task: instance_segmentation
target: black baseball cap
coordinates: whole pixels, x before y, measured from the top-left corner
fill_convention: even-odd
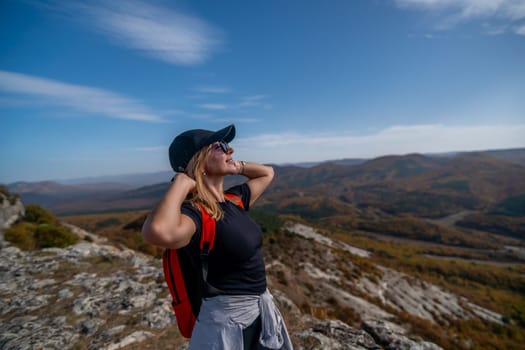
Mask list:
[[[219,141],[231,142],[235,136],[235,126],[232,124],[218,131],[214,131],[199,129],[194,129],[185,131],[174,138],[169,148],[169,156],[170,164],[175,172],[184,172],[190,160],[200,149],[213,143]]]

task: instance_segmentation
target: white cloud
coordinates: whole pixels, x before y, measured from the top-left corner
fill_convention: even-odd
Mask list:
[[[224,110],[228,109],[228,106],[224,104],[213,103],[210,103],[206,104],[202,104],[198,106],[198,107],[210,110]]]
[[[239,103],[239,107],[253,107],[260,106],[264,103],[261,102],[267,97],[264,95],[254,95],[252,96],[246,96],[242,98],[241,97],[241,102]]]
[[[525,37],[525,23],[524,25],[518,26],[515,28],[515,33],[520,35],[524,35]]]
[[[83,0],[71,2],[53,1],[49,3],[44,3],[44,7],[66,15],[73,20],[79,20],[94,30],[101,33],[119,45],[142,52],[150,56],[172,64],[189,65],[200,64],[207,60],[214,51],[222,45],[222,32],[201,19],[161,5],[157,3],[130,0],[94,1]]]
[[[236,124],[237,123],[255,123],[260,122],[260,119],[252,117],[238,117],[234,118],[228,117],[230,118],[214,118],[213,121],[217,123],[229,124],[232,123]]]
[[[505,25],[496,25],[489,23],[483,23],[483,27],[486,33],[490,35],[500,35],[506,33],[509,28],[509,25],[503,24]]]
[[[201,93],[214,94],[223,94],[230,93],[231,91],[231,89],[227,87],[222,87],[214,86],[216,87],[208,86],[206,87],[198,87],[194,89],[196,91]]]
[[[292,133],[266,134],[248,138],[238,138],[232,142],[238,159],[245,158],[267,163],[284,163],[349,158],[369,158],[392,154],[423,153],[432,153],[497,149],[525,147],[525,124],[518,125],[456,126],[447,126],[435,124],[429,125],[393,126],[376,132],[363,135],[351,135],[340,132],[320,134],[306,134]]]
[[[260,122],[260,119],[256,118],[248,117],[241,117],[243,118],[238,118],[234,120],[235,122],[246,123],[255,123]]]
[[[504,28],[502,24],[515,23],[525,19],[525,0],[395,0],[396,4],[403,8],[415,8],[440,13],[441,21],[437,29],[448,29],[460,23],[481,19],[493,21],[497,22],[497,28]]]
[[[10,94],[21,95],[15,97],[20,106],[21,96],[31,96],[31,99],[25,98],[29,104],[34,104],[33,97],[48,104],[68,107],[83,112],[100,115],[111,118],[125,119],[150,122],[159,122],[164,121],[162,118],[148,111],[144,105],[137,101],[109,91],[102,89],[71,84],[53,80],[0,70],[0,91]]]

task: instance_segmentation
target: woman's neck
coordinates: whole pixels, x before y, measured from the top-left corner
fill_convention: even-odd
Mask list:
[[[205,184],[208,188],[211,193],[215,198],[218,202],[224,202],[225,200],[224,196],[223,181],[223,176],[217,177],[213,176],[209,176],[204,180]]]

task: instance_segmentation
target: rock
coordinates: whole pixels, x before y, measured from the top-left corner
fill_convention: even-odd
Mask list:
[[[139,342],[141,342],[152,336],[153,334],[149,332],[141,331],[137,331],[125,337],[117,343],[111,344],[108,346],[101,349],[109,350],[113,350],[120,349],[126,346]]]
[[[356,329],[338,320],[328,320],[316,323],[312,328],[302,332],[299,336],[304,342],[305,348],[301,346],[297,349],[307,349],[313,350],[330,349],[367,350],[375,349],[418,350],[443,350],[438,346],[429,342],[413,340],[404,335],[402,328],[391,323],[378,320],[371,320],[365,323],[364,329]]]
[[[161,266],[157,260],[126,249],[122,250],[109,245],[81,241],[75,245],[64,249],[50,248],[37,251],[22,251],[6,242],[0,245],[0,336],[0,349],[58,349],[63,350],[79,348],[97,349],[118,349],[146,340],[155,334],[149,330],[174,327],[175,317],[171,307],[168,290],[163,280]],[[118,317],[126,322],[126,326],[113,324]],[[134,325],[131,334],[124,334],[129,325]],[[104,242],[90,237],[92,241]]]
[[[48,318],[44,317],[40,319],[34,316],[24,316],[11,319],[10,322],[0,324],[0,348],[4,350],[35,349],[70,349],[78,337],[77,333],[72,326],[65,325],[65,317]]]
[[[316,323],[313,327],[299,334],[299,338],[303,340],[306,347],[299,347],[299,349],[319,350],[330,349],[339,350],[337,349],[360,350],[381,349],[370,335],[364,331],[356,329],[338,320],[329,320]]]
[[[103,332],[101,335],[102,338],[110,338],[115,335],[121,333],[125,328],[125,326],[121,325],[120,326],[114,327],[108,330]]]
[[[73,293],[67,288],[60,290],[58,294],[59,299],[64,299],[69,298],[73,296]]]
[[[478,317],[491,322],[501,323],[502,315],[473,304],[466,301],[453,294],[442,289],[437,286],[385,267],[379,267],[383,274],[379,282],[371,281],[365,276],[360,279],[356,285],[358,287],[369,296],[378,298],[385,304],[408,313],[414,316],[434,322],[442,322],[446,324],[449,319],[466,319],[474,317]],[[467,309],[462,305],[468,305]]]
[[[171,304],[171,300],[164,298],[166,299],[157,300],[154,307],[149,310],[144,316],[142,323],[142,325],[146,326],[150,328],[160,329],[169,327],[176,323],[176,319]]]
[[[370,252],[362,249],[350,246],[343,242],[331,239],[320,233],[315,229],[305,225],[298,223],[290,222],[286,222],[284,227],[288,230],[308,239],[312,239],[319,243],[330,247],[334,247],[350,253],[354,255],[366,258],[370,258]]]
[[[25,208],[23,204],[19,198],[14,201],[14,203],[11,203],[11,200],[7,198],[4,194],[0,193],[0,231],[8,227],[9,227],[19,219],[25,215]],[[1,237],[3,240],[3,235]]]
[[[95,334],[100,326],[106,323],[106,321],[101,319],[95,318],[91,319],[86,319],[79,322],[78,328],[80,333],[87,336],[91,336],[91,335]]]
[[[442,348],[433,343],[422,341],[418,341],[408,338],[402,328],[392,323],[381,320],[366,320],[363,324],[363,329],[369,333],[374,338],[377,343],[387,349],[412,350],[442,350]]]
[[[378,320],[370,319],[363,322],[363,329],[373,336],[376,341],[380,344],[388,344],[392,342],[393,337],[406,334],[405,329],[397,325],[383,320]]]

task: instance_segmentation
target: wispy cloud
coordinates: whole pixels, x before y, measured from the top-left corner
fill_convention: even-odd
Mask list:
[[[501,30],[506,25],[517,34],[525,35],[520,29],[524,26],[522,21],[525,20],[525,1],[521,0],[394,0],[397,5],[402,8],[414,8],[437,13],[441,17],[437,29],[448,29],[462,23],[476,20],[493,21],[497,23],[495,26]],[[494,28],[491,24],[489,27]]]
[[[260,119],[251,117],[237,117],[233,118],[229,117],[231,118],[213,118],[214,122],[223,124],[226,123],[255,123],[260,122]]]
[[[152,113],[141,103],[137,101],[109,91],[102,89],[71,84],[53,80],[0,70],[0,92],[16,95],[15,98],[20,106],[21,97],[32,97],[27,104],[34,104],[33,98],[37,98],[47,104],[67,107],[82,112],[99,115],[111,118],[125,119],[149,122],[160,122],[165,121],[160,117]]]
[[[245,96],[230,103],[206,103],[198,104],[197,107],[199,108],[217,112],[226,110],[231,111],[245,111],[246,109],[255,108],[261,109],[262,108],[266,109],[270,109],[272,106],[265,102],[266,96],[264,95],[253,95],[251,96]],[[249,117],[240,117],[235,120],[242,122],[248,122],[250,123],[258,121],[260,119]]]
[[[226,94],[231,92],[231,89],[227,87],[213,86],[200,86],[202,87],[197,87],[193,89],[195,91],[200,93],[209,94]]]
[[[173,109],[169,109],[171,110],[165,110],[160,113],[164,116],[177,116],[184,115],[188,114],[185,111],[181,110]]]
[[[204,109],[219,111],[217,110],[225,110],[229,108],[228,105],[224,104],[214,103],[209,103],[205,104],[201,104],[197,106]]]
[[[522,26],[516,26],[514,29],[516,34],[523,35],[525,36],[525,24],[520,25]]]
[[[490,35],[499,35],[503,34],[507,32],[509,28],[509,25],[505,24],[502,25],[489,23],[485,22],[482,26],[486,33]]]
[[[495,149],[525,147],[523,136],[525,132],[525,124],[518,125],[456,126],[448,126],[436,124],[428,125],[394,126],[379,131],[363,135],[353,135],[340,132],[316,134],[285,133],[260,135],[248,138],[238,138],[233,142],[238,158],[247,157],[261,162],[278,163],[309,161],[320,161],[329,159],[352,158],[370,158],[389,154],[430,153]]]
[[[215,50],[222,46],[224,36],[221,31],[198,17],[192,16],[154,2],[147,2],[130,0],[92,1],[83,0],[71,2],[56,1],[44,2],[45,8],[67,15],[74,20],[79,20],[89,28],[102,34],[119,45],[136,50],[155,58],[172,64],[187,65],[193,65],[205,62]]]
[[[242,98],[240,104],[239,102],[239,107],[254,107],[263,105],[263,100],[264,100],[266,96],[264,95],[255,95],[251,96],[247,96]]]

